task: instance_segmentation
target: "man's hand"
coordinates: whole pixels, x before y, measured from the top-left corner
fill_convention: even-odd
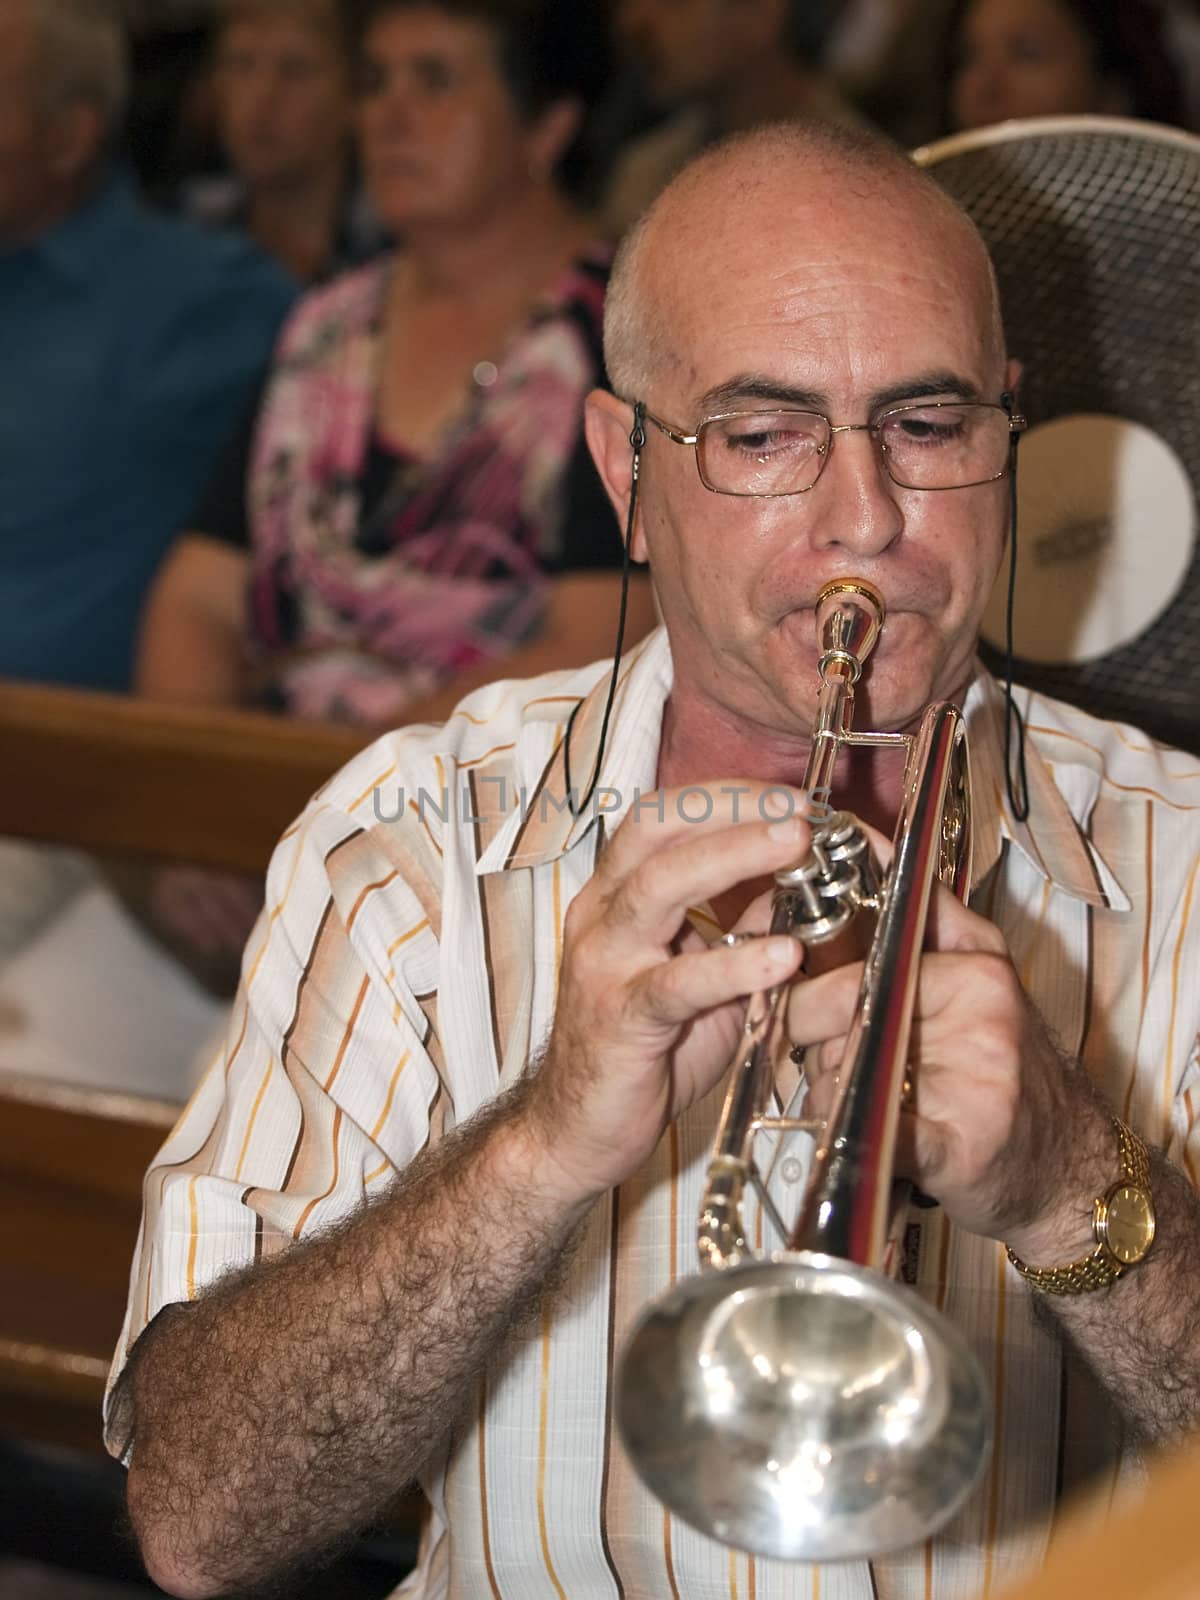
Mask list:
[[[1004,1239],[1033,1263],[1064,1261],[1087,1253],[1092,1245],[1090,1199],[1116,1172],[1117,1146],[1108,1115],[1082,1071],[1063,1056],[1023,990],[1000,931],[938,885],[933,903],[927,952],[922,956],[911,1047],[912,1104],[901,1115],[896,1171],[941,1202],[954,1222],[975,1233]],[[807,1046],[810,1110],[826,1116],[836,1093],[836,1077],[846,1034],[855,1013],[863,968],[860,962],[798,984],[790,996],[787,1032],[794,1043]]]
[[[656,796],[647,797],[628,815],[601,855],[596,871],[570,907],[566,919],[555,1026],[529,1097],[531,1124],[566,1195],[586,1201],[617,1185],[646,1162],[668,1124],[721,1080],[735,1048],[747,995],[791,978],[803,956],[800,944],[786,935],[708,946],[686,922],[687,910],[736,886],[765,878],[806,853],[810,837],[802,794],[759,785],[711,785],[712,816],[689,822],[675,790],[662,791],[661,818]],[[746,908],[734,931],[764,934],[770,923],[770,895],[763,892]]]

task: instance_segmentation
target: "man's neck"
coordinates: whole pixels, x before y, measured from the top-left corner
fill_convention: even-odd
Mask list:
[[[746,781],[803,788],[812,738],[804,731],[787,738],[747,720],[736,720],[730,712],[678,686],[672,692],[664,709],[657,778],[662,788],[696,784],[732,785]],[[903,745],[845,748],[840,755],[834,777],[831,802],[837,809],[849,811],[886,836],[892,836],[902,801],[907,750]],[[861,696],[852,720],[859,732],[874,727],[866,694]],[[970,681],[949,697],[962,705]],[[916,724],[901,731],[915,734]]]

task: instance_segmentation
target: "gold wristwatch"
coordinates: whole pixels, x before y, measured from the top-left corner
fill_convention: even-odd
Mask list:
[[[1093,1231],[1097,1246],[1090,1255],[1061,1267],[1040,1269],[1027,1266],[1006,1246],[1009,1261],[1027,1282],[1042,1292],[1053,1294],[1078,1294],[1109,1286],[1148,1254],[1155,1235],[1156,1221],[1150,1186],[1150,1167],[1147,1149],[1141,1139],[1119,1119],[1112,1118],[1119,1145],[1122,1175],[1107,1191],[1094,1200]]]

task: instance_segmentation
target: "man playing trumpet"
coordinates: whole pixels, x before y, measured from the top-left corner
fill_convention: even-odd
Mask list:
[[[596,463],[623,523],[637,476],[630,554],[652,568],[665,627],[622,662],[608,713],[610,665],[478,690],[443,728],[409,728],[383,739],[323,790],[277,850],[228,1045],[149,1175],[145,1224],[108,1414],[109,1444],[129,1456],[131,1510],[151,1572],[171,1593],[214,1595],[304,1562],[376,1516],[403,1483],[419,1476],[433,1508],[410,1593],[533,1596],[971,1595],[1039,1558],[1063,1483],[1122,1465],[1123,1448],[1191,1428],[1200,1386],[1200,1211],[1189,1180],[1200,1007],[1192,891],[1200,852],[1198,763],[1049,700],[1025,694],[1027,818],[1006,794],[1004,695],[974,660],[978,623],[1005,549],[1016,372],[1006,358],[992,274],[977,233],[928,178],[874,140],[796,125],[767,129],[712,150],[676,179],[625,244],[610,290],[605,348],[615,393],[591,396],[587,429]],[[961,1328],[985,1366],[995,1410],[995,1451],[983,1486],[935,1541],[900,1556],[807,1568],[729,1552],[664,1513],[639,1485],[613,1434],[611,1400],[616,1352],[642,1306],[695,1266],[695,1213],[746,995],[794,978],[805,952],[767,930],[772,875],[806,853],[804,773],[816,693],[815,598],[829,580],[852,576],[882,591],[889,613],[858,696],[863,727],[909,731],[931,699],[963,704],[970,734],[976,853],[970,910],[940,893],[919,980],[910,1106],[902,1118],[897,1167],[924,1195],[903,1220],[904,1276]],[[794,986],[786,1025],[811,1081],[785,1056],[775,1083],[781,1105],[824,1101],[861,977],[851,966]],[[901,758],[858,751],[838,769],[836,803],[889,835],[900,803]],[[1134,1189],[1144,1204],[1140,1237],[1096,1238],[1094,1199]],[[773,1201],[794,1212],[806,1162],[791,1146],[759,1155]]]

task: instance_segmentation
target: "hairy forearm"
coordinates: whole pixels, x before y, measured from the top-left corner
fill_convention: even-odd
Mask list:
[[[1151,1154],[1152,1182],[1157,1222],[1156,1237],[1149,1256],[1107,1288],[1075,1296],[1038,1296],[1039,1312],[1066,1336],[1101,1382],[1135,1435],[1146,1445],[1164,1442],[1200,1426],[1200,1200],[1186,1177],[1160,1155]]]
[[[129,1506],[152,1575],[177,1594],[215,1594],[261,1581],[368,1524],[444,1442],[498,1344],[536,1305],[585,1206],[541,1195],[529,1182],[530,1153],[523,1134],[521,1088],[411,1165],[390,1193],[333,1231],[268,1264],[220,1283],[193,1306],[149,1330],[135,1352],[131,1375],[134,1423]]]

